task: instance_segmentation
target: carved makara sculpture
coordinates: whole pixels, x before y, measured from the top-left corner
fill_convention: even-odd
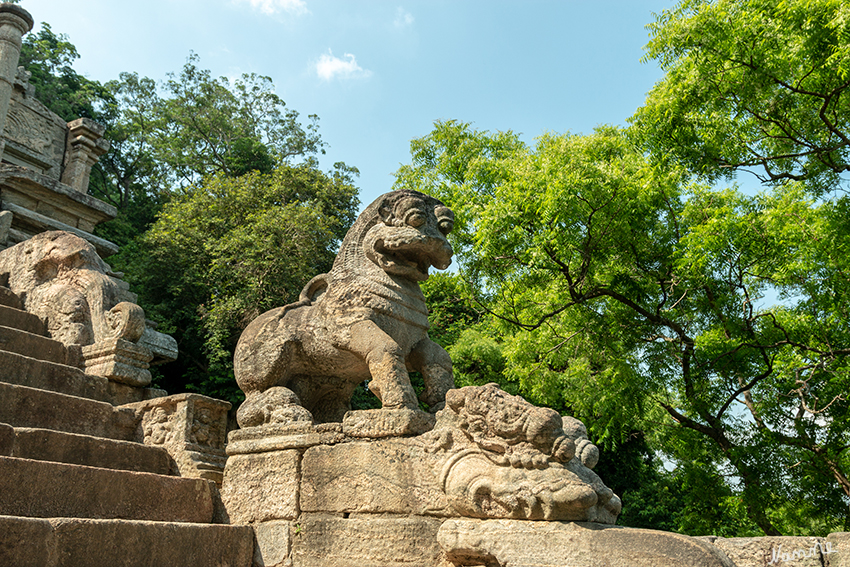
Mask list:
[[[135,296],[128,291],[129,287],[126,283],[111,276],[111,269],[97,254],[93,246],[81,238],[67,232],[53,231],[39,234],[28,240],[0,253],[0,276],[5,275],[9,288],[21,298],[27,310],[43,320],[51,337],[67,345],[88,345],[109,339],[122,338],[135,343],[145,331],[144,311],[135,303]]]
[[[417,409],[418,401],[407,374],[410,369],[422,372],[426,388],[420,397],[434,412],[442,406],[446,391],[453,387],[451,361],[444,349],[428,338],[428,311],[418,283],[427,279],[429,266],[444,269],[450,265],[453,252],[445,236],[453,229],[453,212],[436,199],[414,191],[396,191],[381,196],[364,210],[344,239],[331,271],[314,278],[304,287],[298,302],[269,311],[254,320],[244,331],[235,350],[234,365],[236,380],[247,397],[237,414],[241,427],[298,421],[342,421],[355,388],[368,379],[371,391],[381,400],[384,409]]]
[[[598,449],[587,439],[585,427],[578,419],[560,416],[553,409],[536,407],[520,397],[506,394],[495,383],[484,386],[469,386],[448,392],[445,409],[439,412],[434,430],[424,436],[431,444],[429,451],[446,456],[440,475],[440,483],[453,510],[461,516],[484,518],[506,518],[536,520],[564,520],[614,523],[621,508],[620,500],[591,469],[598,458]]]
[[[61,231],[52,231],[39,234],[10,248],[0,251],[0,282],[8,286],[22,301],[26,310],[42,319],[50,337],[69,347],[78,347],[83,359],[67,361],[83,367],[87,373],[135,386],[146,386],[152,379],[147,364],[157,355],[169,360],[176,356],[176,342],[172,338],[147,328],[144,311],[136,302],[136,296],[129,291],[129,287],[98,255],[93,245],[73,234]]]

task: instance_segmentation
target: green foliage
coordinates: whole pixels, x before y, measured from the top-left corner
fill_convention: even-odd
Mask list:
[[[43,22],[39,31],[25,36],[22,43],[19,65],[23,66],[31,73],[30,84],[35,87],[37,99],[63,119],[69,121],[82,117],[99,119],[102,105],[110,100],[110,94],[104,86],[77,73],[72,67],[73,62],[80,57],[75,46],[68,41],[68,36],[64,34],[55,34],[49,24]]]
[[[680,529],[694,533],[728,524],[730,530],[744,535],[756,526],[766,533],[793,532],[810,523],[787,515],[793,504],[808,502],[834,525],[848,516],[847,444],[850,333],[847,287],[848,202],[845,196],[818,203],[806,198],[804,186],[793,183],[756,197],[689,184],[677,170],[657,168],[623,132],[606,126],[587,136],[545,135],[527,149],[512,134],[476,132],[466,124],[437,122],[433,133],[412,143],[413,163],[400,169],[397,184],[436,195],[463,216],[450,237],[466,249],[460,276],[471,283],[476,302],[486,308],[497,331],[507,376],[530,401],[566,409],[587,423],[594,437],[610,448],[625,442],[636,431],[653,432],[648,440],[676,464],[684,505],[693,513],[678,518]],[[489,337],[467,331],[450,349],[461,349],[466,338],[482,347]],[[700,506],[717,512],[716,518],[697,522]],[[778,296],[784,303],[772,305],[766,298]]]
[[[446,348],[455,343],[463,331],[480,320],[480,313],[474,309],[465,290],[463,281],[457,274],[449,273],[433,273],[421,286],[429,311],[429,337],[440,345]]]
[[[307,164],[280,166],[266,174],[253,172],[234,179],[219,175],[179,192],[163,209],[155,224],[127,253],[126,277],[138,292],[149,317],[161,323],[160,330],[174,335],[180,343],[180,360],[162,369],[170,381],[159,385],[173,391],[192,389],[236,402],[241,396],[232,374],[232,354],[241,331],[253,319],[266,310],[295,301],[304,284],[315,275],[330,270],[335,250],[354,218],[358,202],[349,172],[342,166],[328,176]]]
[[[850,85],[850,8],[845,0],[684,0],[670,10],[664,10],[648,28],[652,36],[644,58],[658,61],[667,74],[649,93],[645,106],[639,109],[632,119],[646,148],[662,163],[671,157],[711,180],[730,175],[738,168],[754,171],[763,181],[801,180],[817,192],[833,190],[842,173],[850,171],[850,99],[846,91]]]
[[[269,173],[280,164],[290,164],[302,161],[315,165],[311,156],[322,151],[323,144],[318,133],[318,117],[310,115],[307,126],[301,126],[298,112],[286,108],[283,100],[275,94],[271,78],[255,74],[244,74],[240,79],[212,78],[210,71],[198,68],[198,56],[191,54],[180,73],[171,75],[158,87],[155,81],[134,73],[122,73],[119,79],[105,84],[111,97],[101,117],[107,120],[107,135],[113,148],[99,163],[93,175],[92,193],[118,207],[122,213],[118,219],[100,228],[101,234],[115,239],[122,244],[149,226],[162,204],[179,188],[202,183],[204,178],[213,175],[236,177],[255,171]]]

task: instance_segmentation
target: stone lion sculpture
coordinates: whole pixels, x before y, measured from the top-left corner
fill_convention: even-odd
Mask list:
[[[307,283],[296,303],[268,311],[250,323],[241,336],[234,355],[235,377],[246,398],[236,417],[242,427],[312,420],[319,422],[342,421],[355,388],[368,379],[370,390],[381,400],[383,409],[418,409],[417,398],[409,380],[408,370],[421,371],[426,388],[420,398],[435,411],[442,405],[446,392],[453,387],[451,360],[445,350],[428,338],[428,311],[418,283],[427,279],[429,267],[444,269],[450,265],[453,251],[445,237],[453,228],[454,214],[436,198],[414,191],[396,191],[381,196],[364,210],[347,234],[330,272],[317,276]]]
[[[571,417],[563,418],[554,410],[534,406],[522,398],[504,393],[495,383],[484,386],[469,386],[447,392],[445,409],[439,412],[435,429],[422,437],[430,443],[428,451],[447,455],[440,473],[440,483],[452,508],[461,516],[484,518],[507,518],[535,520],[590,521],[614,524],[621,508],[620,500],[591,469],[598,458],[598,449],[587,439],[585,425]]]

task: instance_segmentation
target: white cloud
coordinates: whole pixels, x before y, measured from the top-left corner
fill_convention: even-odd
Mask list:
[[[401,29],[409,26],[413,24],[414,19],[413,15],[403,9],[404,8],[399,7],[396,12],[396,16],[394,22],[394,27]]]
[[[271,15],[283,11],[298,15],[309,13],[304,0],[239,0],[240,2],[250,4],[253,8],[261,11],[262,13]]]
[[[345,53],[342,59],[334,56],[330,50],[327,54],[322,55],[316,65],[316,71],[319,77],[326,80],[330,80],[337,77],[344,78],[364,78],[371,75],[371,71],[362,69],[357,63],[355,56],[349,53]]]

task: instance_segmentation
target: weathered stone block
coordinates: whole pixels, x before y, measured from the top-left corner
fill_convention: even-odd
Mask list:
[[[143,387],[149,385],[152,379],[149,369],[149,363],[153,358],[152,353],[146,348],[122,339],[113,338],[90,345],[82,347],[82,352],[86,374],[103,376],[112,381],[138,387]]]
[[[253,524],[255,546],[254,550],[253,567],[291,567],[292,563],[290,558],[291,542],[290,529],[291,523],[287,521],[272,521]],[[300,531],[300,524],[294,528]]]
[[[208,481],[125,471],[116,471],[98,468],[0,456],[0,514],[31,517],[116,518],[160,521],[210,523],[213,514],[211,494]]]
[[[826,541],[822,538],[808,537],[779,536],[775,537],[766,537],[738,538],[716,538],[712,544],[719,548],[735,563],[736,567],[761,567],[768,565],[779,567],[787,566],[802,567],[822,567],[825,563],[822,554]]]
[[[140,423],[136,440],[147,445],[159,446],[168,451],[175,463],[181,477],[202,478],[221,484],[226,457],[224,449],[227,415],[231,403],[198,394],[178,394],[126,405],[121,408],[133,412]]]
[[[253,547],[253,536],[249,527],[119,520],[104,520],[61,518],[51,520],[0,516],[0,565],[7,567],[135,567],[141,565],[148,567],[250,567]]]
[[[0,516],[0,565],[12,567],[46,567],[51,565],[52,528],[48,520],[4,516]]]
[[[249,527],[108,520],[51,519],[55,531],[53,537],[55,541],[53,553],[56,562],[48,567],[79,567],[88,566],[131,567],[142,565],[150,567],[250,567],[253,550],[253,536]]]
[[[151,388],[138,388],[110,381],[102,376],[86,375],[81,369],[61,364],[48,362],[0,350],[0,382],[31,387],[74,396],[107,402],[113,405],[119,405],[164,396],[165,391]]]
[[[4,286],[0,286],[0,305],[7,306],[16,309],[21,310],[23,309],[23,305],[19,298],[7,287],[3,285]]]
[[[342,425],[337,423],[323,424],[316,426],[309,422],[300,421],[287,424],[272,424],[235,430],[230,432],[226,449],[227,455],[234,455],[293,449],[304,449],[317,445],[329,445],[342,442],[345,438],[342,432]]]
[[[595,567],[623,566],[638,567],[736,567],[723,553],[709,543],[683,535],[657,531],[588,523],[549,522],[514,520],[451,520],[442,523],[436,538],[452,565],[497,565],[501,567]]]
[[[277,520],[292,520],[298,516],[299,454],[298,450],[286,450],[254,454],[248,454],[232,456],[227,460],[221,494],[231,524],[245,524]]]
[[[169,475],[171,470],[171,460],[167,452],[161,448],[143,445],[133,442],[109,439],[42,429],[19,428],[15,433],[14,448],[10,455],[19,458],[75,464],[94,467]]]
[[[380,409],[349,411],[345,415],[343,421],[343,433],[351,437],[360,438],[378,438],[419,435],[433,429],[435,422],[435,417],[431,414],[418,410],[404,409]]]
[[[45,331],[43,322],[37,317],[22,310],[10,307],[0,304],[0,325],[18,329],[37,335],[44,335]]]
[[[4,423],[0,423],[0,456],[11,456],[15,443],[15,433],[14,428],[9,425]]]
[[[16,427],[26,427],[56,430],[115,439],[132,440],[136,431],[132,422],[125,422],[120,414],[108,403],[0,382],[0,421]]]
[[[391,518],[376,516],[360,516],[347,519],[320,515],[303,515],[292,531],[292,558],[294,567],[440,567],[446,564],[436,540],[437,532],[440,526],[440,520],[430,518],[412,517]]]
[[[438,480],[440,464],[416,439],[388,439],[346,443],[337,445],[312,447],[305,452],[302,465],[300,506],[303,511],[340,513],[357,512],[431,515],[447,515],[447,501]]]
[[[0,322],[0,349],[30,357],[51,362],[63,364],[66,362],[66,350],[63,344],[46,337],[18,329],[3,326]]]
[[[824,564],[830,567],[850,567],[850,532],[837,532],[828,535],[825,539],[825,548],[822,550],[826,560]]]

